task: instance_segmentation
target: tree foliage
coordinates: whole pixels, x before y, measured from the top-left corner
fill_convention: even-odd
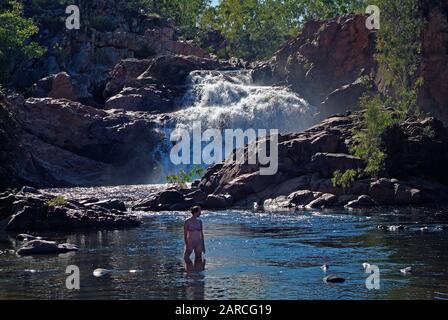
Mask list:
[[[165,180],[169,183],[177,184],[181,186],[183,186],[187,183],[193,180],[194,178],[202,176],[204,172],[204,168],[198,165],[195,165],[187,172],[182,169],[175,175],[168,175]]]
[[[358,171],[353,169],[349,169],[344,172],[339,171],[341,170],[336,170],[333,175],[332,181],[332,185],[335,187],[339,186],[343,188],[345,190],[344,191],[348,188],[352,186],[353,183],[358,176]]]
[[[68,201],[65,197],[61,196],[57,196],[57,197],[51,199],[46,202],[47,205],[50,206],[56,207],[57,206],[63,206],[67,204],[68,202]]]
[[[354,137],[355,143],[351,150],[354,155],[364,160],[367,164],[364,170],[365,173],[372,176],[377,176],[384,171],[384,162],[386,155],[382,149],[381,142],[382,135],[388,127],[397,122],[397,118],[394,117],[392,112],[384,108],[383,101],[379,94],[372,97],[363,97],[360,104],[364,107],[363,122],[363,128],[354,131]]]
[[[376,56],[379,66],[379,71],[384,80],[384,85],[389,88],[390,98],[388,103],[404,116],[410,112],[417,112],[417,92],[422,80],[419,75],[421,63],[421,36],[424,23],[418,0],[397,0],[393,1],[383,0],[376,0],[372,2],[377,5],[381,11],[381,25],[380,29],[377,33],[377,47],[378,53]]]
[[[29,39],[38,32],[38,28],[31,19],[24,18],[22,13],[23,9],[23,5],[15,1],[10,1],[0,5],[0,83],[4,83],[6,80],[13,67],[15,62],[40,55],[45,51],[35,42]]]
[[[376,57],[379,67],[379,72],[384,81],[383,85],[387,95],[380,95],[379,93],[372,97],[368,96],[362,98],[360,103],[364,110],[362,129],[354,131],[355,144],[352,150],[353,154],[365,160],[366,164],[365,173],[372,176],[377,176],[384,171],[384,161],[387,156],[381,146],[381,137],[388,127],[403,120],[409,115],[417,115],[417,91],[422,81],[419,76],[421,45],[421,34],[424,23],[418,4],[419,0],[399,0],[393,1],[377,0],[372,2],[379,6],[381,21],[380,28],[377,33],[377,52]]]
[[[318,0],[314,1],[296,0],[222,0],[217,7],[210,7],[203,13],[200,24],[201,31],[218,30],[226,37],[227,45],[224,51],[219,53],[223,57],[233,56],[252,60],[270,57],[287,39],[297,35],[304,22],[313,19],[326,18],[357,10],[362,7],[363,0]]]

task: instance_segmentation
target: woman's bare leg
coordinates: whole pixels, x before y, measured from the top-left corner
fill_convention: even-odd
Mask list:
[[[202,260],[202,255],[203,249],[202,244],[197,245],[194,249],[195,255],[195,260]]]
[[[189,261],[192,251],[193,251],[192,248],[188,247],[190,246],[185,246],[184,251],[184,259],[188,259]]]

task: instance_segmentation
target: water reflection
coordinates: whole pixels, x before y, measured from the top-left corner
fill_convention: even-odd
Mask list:
[[[187,294],[186,298],[190,300],[203,300],[205,297],[205,280],[204,282],[205,277],[203,272],[205,269],[206,260],[201,258],[194,258],[194,264],[190,258],[184,258],[185,265],[185,269],[188,281],[187,280],[186,294]]]
[[[51,240],[67,241],[79,246],[79,251],[61,255],[21,257],[7,253],[0,256],[0,298],[78,299],[439,299],[448,298],[448,231],[436,230],[435,226],[448,224],[448,218],[441,209],[424,208],[420,214],[415,210],[393,209],[350,215],[335,211],[276,214],[236,211],[204,212],[203,217],[207,251],[207,266],[204,261],[183,260],[183,222],[186,216],[184,212],[158,213],[144,217],[143,226],[130,230],[78,232],[71,233],[45,232],[38,235]],[[368,291],[365,286],[366,275],[361,267],[363,262],[379,265],[381,273],[381,289]],[[81,290],[66,290],[65,285],[65,268],[69,265],[78,265],[81,271]],[[324,275],[320,267],[324,263],[329,263],[330,271],[347,279],[342,285],[327,285],[322,280]],[[22,244],[15,239],[16,234],[0,231],[0,250],[17,249]],[[409,231],[389,232],[376,229],[378,224],[404,224],[409,227]],[[112,270],[109,275],[97,278],[91,273],[97,268]],[[416,272],[403,276],[398,269],[412,265]],[[424,224],[431,227],[429,232],[419,231]]]

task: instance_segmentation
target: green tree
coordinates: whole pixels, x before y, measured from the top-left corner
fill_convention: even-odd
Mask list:
[[[193,38],[196,36],[200,19],[204,12],[210,5],[210,0],[154,0],[151,6],[153,11],[161,15],[162,16],[171,18],[175,20],[176,24],[180,31],[182,36],[189,39]]]
[[[383,0],[376,0],[372,2],[379,7],[381,12],[381,25],[377,35],[377,46],[378,54],[375,56],[379,64],[379,71],[383,78],[384,84],[388,91],[391,100],[388,102],[404,117],[410,112],[417,112],[417,92],[422,80],[419,75],[419,71],[421,63],[421,35],[424,24],[424,20],[419,5],[419,0],[397,0],[393,1]]]
[[[348,12],[357,11],[365,0],[319,0],[315,1],[295,0],[222,0],[217,8],[208,8],[202,16],[200,25],[202,30],[217,29],[227,38],[228,46],[225,51],[220,53],[223,56],[233,56],[253,60],[271,57],[280,45],[293,36],[297,35],[304,22],[310,19],[326,18]]]
[[[202,176],[204,172],[204,168],[199,165],[195,165],[187,172],[182,169],[175,175],[170,175],[166,176],[166,181],[169,183],[177,184],[181,186],[185,186],[185,184],[193,180],[194,178]]]
[[[354,131],[355,144],[351,150],[353,154],[365,160],[367,164],[364,172],[371,176],[377,176],[384,171],[384,162],[387,156],[382,148],[381,143],[382,136],[386,129],[392,125],[404,121],[408,115],[418,115],[417,92],[422,80],[419,75],[421,51],[421,34],[424,23],[418,0],[398,0],[394,1],[382,0],[377,0],[372,2],[379,7],[381,20],[380,28],[377,33],[377,52],[376,57],[379,67],[379,73],[383,79],[383,96],[379,93],[372,97],[368,96],[362,98],[360,103],[364,110],[362,128]]]
[[[38,32],[38,27],[34,24],[32,19],[24,18],[22,13],[23,9],[23,5],[15,1],[10,1],[0,5],[0,83],[5,83],[10,73],[18,62],[33,57],[40,56],[45,50],[35,42],[29,39]]]

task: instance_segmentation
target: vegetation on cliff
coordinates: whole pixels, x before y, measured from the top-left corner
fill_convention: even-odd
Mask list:
[[[224,36],[226,40],[226,45],[217,55],[224,57],[233,56],[251,60],[269,58],[285,41],[298,34],[304,23],[312,19],[322,19],[360,10],[364,0],[333,0],[329,1],[319,0],[314,1],[294,0],[222,0],[217,7],[209,7],[202,16],[200,23],[201,32],[212,30],[219,30]]]
[[[9,1],[4,3],[0,4],[0,83],[4,83],[7,79],[9,73],[16,62],[25,59],[41,55],[45,50],[36,43],[33,41],[29,41],[30,37],[36,34],[39,30],[32,19],[26,18],[23,15],[23,6],[19,2],[13,1]]]
[[[378,74],[381,78],[378,88],[381,92],[373,95],[365,96],[361,99],[361,105],[365,110],[363,118],[362,128],[354,131],[355,144],[350,152],[366,161],[365,174],[376,177],[384,173],[384,162],[387,156],[382,147],[382,136],[386,129],[395,124],[403,122],[409,116],[418,116],[417,93],[422,80],[419,72],[421,65],[421,37],[424,21],[418,0],[398,0],[393,2],[385,0],[377,0],[373,2],[381,9],[381,23],[380,28],[377,32],[377,39],[376,43],[377,53],[375,57],[378,63]],[[335,172],[334,179],[335,183],[341,185],[344,181],[341,177],[341,173]]]

